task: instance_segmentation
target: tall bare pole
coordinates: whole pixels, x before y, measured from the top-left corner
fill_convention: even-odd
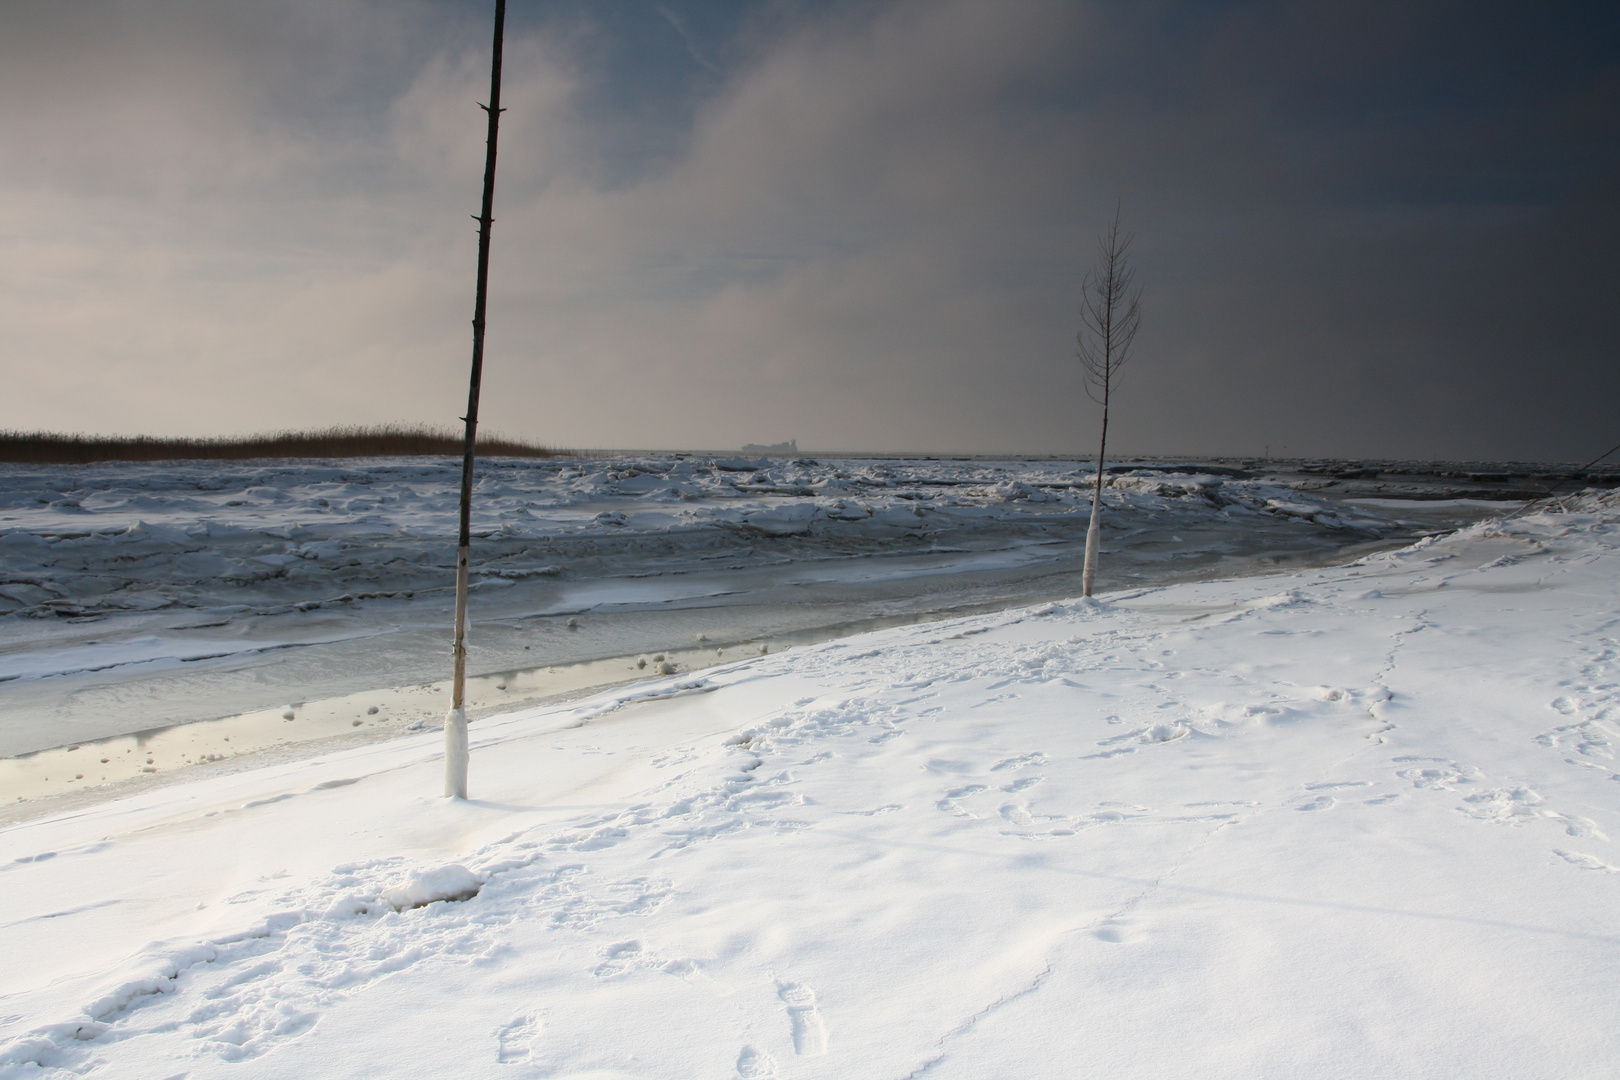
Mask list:
[[[465,425],[459,520],[453,648],[454,671],[451,708],[445,720],[445,796],[451,798],[467,798],[468,759],[468,730],[464,704],[466,664],[465,634],[470,548],[470,516],[478,413],[485,335],[488,270],[499,118],[505,0],[496,0],[489,103],[481,106],[488,115],[485,170],[479,228],[479,244],[470,383]]]

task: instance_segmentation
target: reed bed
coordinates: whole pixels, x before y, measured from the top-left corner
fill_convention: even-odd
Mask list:
[[[308,431],[285,431],[253,435],[199,438],[170,438],[147,436],[105,436],[43,432],[0,431],[0,462],[30,464],[84,464],[93,462],[201,459],[218,460],[336,458],[399,456],[460,456],[464,438],[459,431],[422,425],[347,425]],[[477,445],[478,456],[549,457],[560,453],[554,449],[496,434],[480,435]]]

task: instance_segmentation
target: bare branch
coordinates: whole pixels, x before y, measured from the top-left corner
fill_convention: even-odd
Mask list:
[[[1077,356],[1081,363],[1088,396],[1106,408],[1108,396],[1123,366],[1130,360],[1140,325],[1140,289],[1135,286],[1135,271],[1129,261],[1129,251],[1135,235],[1121,231],[1120,211],[1116,208],[1116,214],[1099,238],[1096,265],[1086,276],[1082,284],[1080,307],[1081,328],[1077,336]]]

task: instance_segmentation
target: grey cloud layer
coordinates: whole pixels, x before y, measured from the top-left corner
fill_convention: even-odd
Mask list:
[[[566,446],[717,447],[796,437],[802,446],[879,450],[1079,450],[1096,427],[1072,358],[1075,296],[1097,226],[1119,198],[1136,231],[1149,320],[1117,416],[1121,445],[1139,451],[1577,458],[1607,437],[1620,383],[1612,357],[1616,268],[1615,56],[1563,27],[1527,37],[1519,9],[1405,5],[1307,16],[1291,5],[1084,5],[920,2],[771,8],[736,41],[679,40],[696,90],[654,140],[634,102],[604,106],[603,19],[518,7],[508,51],[485,414],[489,425]],[[278,5],[12,5],[0,17],[0,91],[19,120],[0,129],[0,349],[11,390],[0,403],[0,426],[208,433],[352,421],[453,420],[465,375],[472,264],[488,42],[481,8],[288,2]],[[657,143],[634,168],[623,165],[627,133]]]

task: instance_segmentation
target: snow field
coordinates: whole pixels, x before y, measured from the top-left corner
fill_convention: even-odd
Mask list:
[[[440,800],[436,736],[424,735],[188,785],[0,830],[0,1075],[233,1076],[302,1076],[769,1077],[1599,1077],[1620,1061],[1618,810],[1620,509],[1612,499],[1491,525],[1357,564],[1285,576],[1181,585],[871,634],[472,725],[472,801]]]

